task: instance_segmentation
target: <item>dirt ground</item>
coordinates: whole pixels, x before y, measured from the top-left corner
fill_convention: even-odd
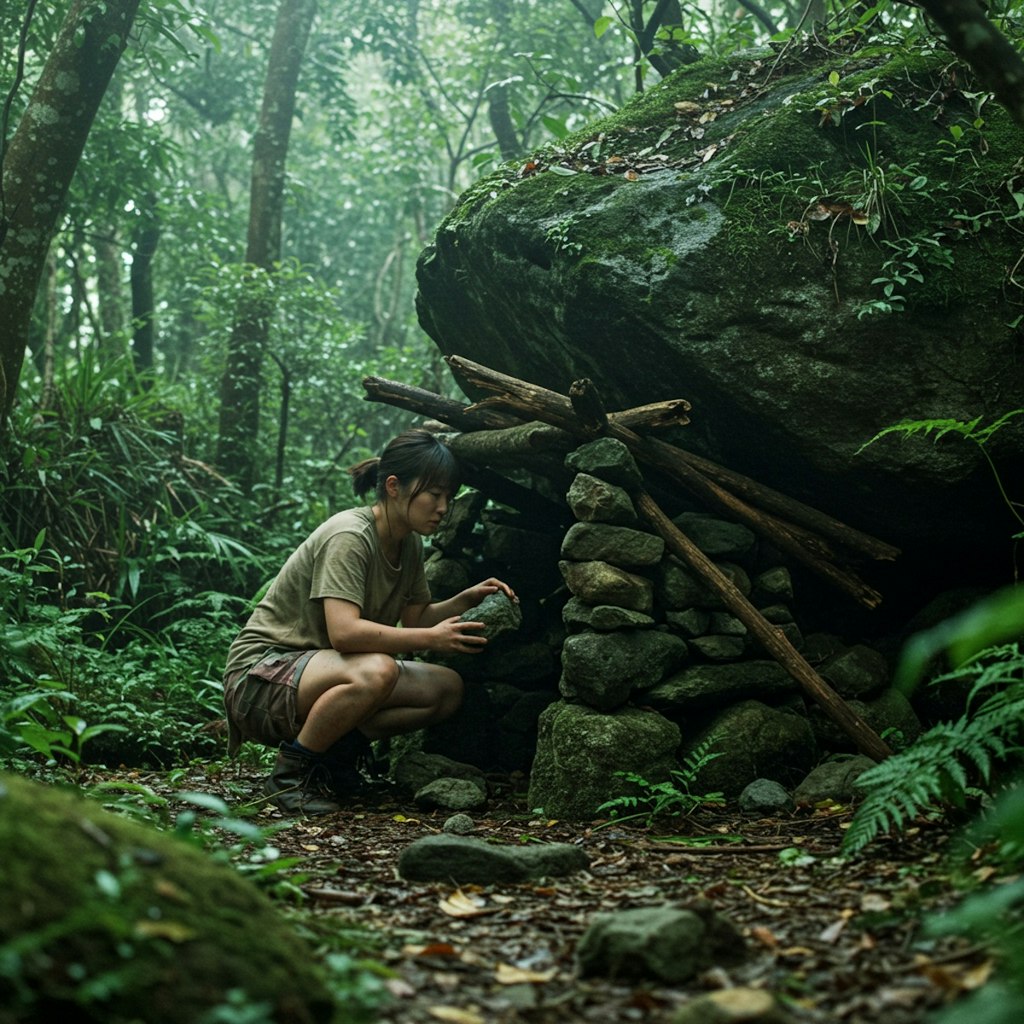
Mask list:
[[[321,928],[351,929],[364,955],[386,965],[391,998],[379,1018],[394,1024],[486,1024],[631,1021],[670,1022],[677,1006],[716,989],[751,985],[781,996],[797,1021],[910,1024],[984,982],[993,966],[987,953],[957,938],[930,938],[921,927],[958,897],[944,852],[950,840],[948,829],[921,821],[902,836],[878,842],[856,861],[837,857],[842,834],[852,815],[849,808],[833,806],[762,820],[724,809],[707,809],[652,830],[612,822],[572,823],[537,818],[527,809],[523,779],[495,778],[488,812],[474,816],[476,837],[499,843],[563,842],[579,845],[590,859],[589,871],[540,883],[484,886],[410,883],[397,876],[399,853],[415,839],[441,831],[447,814],[419,811],[411,802],[390,798],[317,819],[291,820],[272,839],[283,855],[302,858],[293,872],[305,898],[299,912]],[[648,980],[580,978],[573,958],[577,942],[596,913],[627,908],[685,904],[702,896],[740,929],[746,954],[740,967],[713,967],[682,988]],[[178,789],[207,789],[235,801],[255,791],[260,778],[232,768],[232,778],[178,777]],[[273,809],[263,809],[254,820],[265,825],[285,822]]]

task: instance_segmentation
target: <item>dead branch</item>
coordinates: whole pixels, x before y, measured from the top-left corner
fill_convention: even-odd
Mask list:
[[[866,722],[850,708],[814,670],[790,642],[781,629],[769,623],[729,579],[669,518],[644,490],[633,495],[637,509],[664,539],[668,548],[716,591],[728,608],[761,643],[768,652],[863,752],[878,762],[891,755],[891,750]]]
[[[789,525],[771,514],[754,508],[705,476],[685,460],[678,457],[678,449],[656,438],[646,438],[616,423],[608,422],[607,435],[621,440],[639,460],[657,469],[705,502],[775,543],[780,549],[869,608],[877,607],[882,596],[865,583],[851,570],[838,567],[805,544]],[[485,390],[500,392],[522,415],[543,420],[584,438],[592,436],[580,429],[571,400],[548,389],[509,376],[453,354],[445,359],[460,382]]]

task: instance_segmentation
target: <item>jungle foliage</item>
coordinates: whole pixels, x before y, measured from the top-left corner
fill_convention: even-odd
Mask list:
[[[448,379],[415,323],[414,260],[458,194],[486,171],[565,136],[694,55],[770,43],[776,52],[808,27],[797,5],[606,3],[596,0],[356,0],[320,6],[302,70],[287,175],[281,258],[270,274],[244,261],[251,144],[276,5],[223,0],[152,0],[141,4],[128,46],[93,125],[49,252],[11,414],[0,437],[0,765],[75,780],[86,761],[172,770],[191,759],[221,759],[219,683],[224,654],[254,595],[308,529],[354,499],[342,468],[373,452],[406,421],[400,414],[362,403],[360,379],[370,372],[444,392]],[[867,797],[848,839],[851,854],[919,814],[981,809],[976,843],[998,862],[1020,867],[1024,814],[1011,771],[1019,756],[1024,654],[1002,622],[1019,625],[1022,612],[1017,591],[948,632],[933,634],[921,674],[964,685],[971,697],[963,719],[941,725],[864,780]],[[252,453],[263,474],[244,489],[216,464],[219,386],[239,295],[256,287],[273,293],[273,313],[258,387],[265,401]],[[0,36],[21,42],[0,52],[0,147],[6,149],[70,4],[0,4]],[[838,2],[821,6],[821,43],[838,49],[864,37],[886,46],[933,45],[932,28],[907,7]],[[1023,897],[1018,884],[964,903],[962,927],[995,930],[1011,967],[1024,959],[1013,909]],[[1011,35],[1018,30],[1020,0],[991,4],[992,19]],[[682,787],[659,795],[679,810],[701,803]],[[650,793],[621,808],[646,812],[660,797]],[[140,358],[142,327],[152,327],[152,359]],[[963,656],[955,645],[968,636],[987,638]],[[1024,1004],[1008,971],[1013,1006]],[[153,824],[174,827],[151,806]],[[9,214],[0,191],[0,227]]]

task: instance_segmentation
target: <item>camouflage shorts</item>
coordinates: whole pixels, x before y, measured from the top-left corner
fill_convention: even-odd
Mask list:
[[[250,667],[233,673],[224,679],[224,700],[229,732],[229,754],[234,757],[244,740],[249,740],[275,747],[282,742],[294,739],[300,728],[297,701],[298,682],[302,672],[315,650],[282,651],[274,649]]]

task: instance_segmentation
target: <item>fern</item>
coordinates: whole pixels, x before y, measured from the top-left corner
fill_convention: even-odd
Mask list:
[[[608,812],[611,820],[608,824],[643,818],[649,827],[656,818],[666,815],[684,816],[703,804],[720,802],[724,797],[721,793],[695,794],[690,791],[702,769],[722,753],[711,751],[716,739],[712,736],[700,743],[683,761],[681,768],[670,772],[671,780],[654,784],[635,772],[615,772],[615,776],[630,784],[637,792],[622,795],[605,802],[597,809],[598,813]],[[622,816],[625,811],[634,812]]]
[[[970,421],[962,421],[951,419],[937,419],[906,421],[886,427],[859,448],[857,454],[883,437],[893,434],[898,434],[906,438],[919,434],[927,436],[934,435],[935,442],[948,434],[956,434],[981,446],[985,445],[997,431],[1015,416],[1024,414],[1024,408],[1010,411],[988,426],[978,429],[983,417],[979,416]]]
[[[936,442],[945,435],[953,434],[977,445],[989,466],[1002,499],[1018,522],[1024,527],[1024,516],[1020,514],[1021,503],[1010,498],[1006,491],[1001,477],[986,447],[992,436],[1016,416],[1024,415],[1024,408],[1008,411],[986,427],[980,427],[982,416],[969,421],[961,421],[953,419],[935,419],[907,421],[886,427],[861,446],[855,454],[859,454],[865,449],[882,438],[892,434],[899,434],[905,439],[916,435],[933,436]]]
[[[994,765],[1019,755],[1024,713],[1024,657],[1019,642],[986,649],[959,667],[936,678],[933,683],[957,681],[970,685],[966,712],[955,722],[938,724],[921,736],[910,748],[889,758],[865,772],[856,784],[869,793],[858,809],[843,842],[843,853],[855,855],[880,835],[902,829],[907,822],[923,813],[939,813],[947,807],[963,807],[970,796],[983,795],[978,786],[990,783]]]

